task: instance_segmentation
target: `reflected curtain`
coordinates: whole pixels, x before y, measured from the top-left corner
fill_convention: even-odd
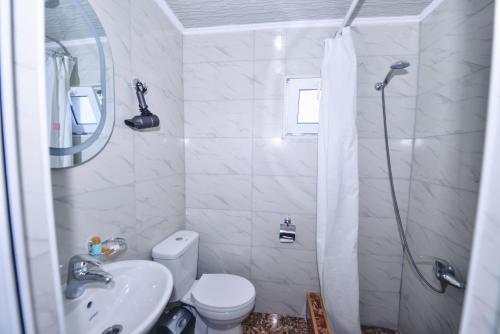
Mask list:
[[[334,334],[360,334],[359,309],[359,286],[357,248],[358,240],[358,205],[359,190],[358,167],[358,148],[356,122],[357,61],[350,29],[349,26],[334,38],[326,39],[322,70],[318,144],[318,179],[317,202],[317,254],[321,291]]]
[[[48,123],[49,147],[60,148],[72,146],[72,121],[70,109],[70,98],[69,94],[71,73],[75,64],[74,60],[68,56],[56,53],[46,53],[46,84]],[[59,161],[58,165],[63,162],[66,165],[72,162],[73,156],[51,156],[51,163],[53,164]]]

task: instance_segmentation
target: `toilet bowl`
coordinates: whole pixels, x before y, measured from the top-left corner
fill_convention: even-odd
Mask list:
[[[241,321],[247,317],[253,308],[255,303],[255,289],[252,283],[240,276],[227,274],[203,274],[188,293],[181,301],[196,308],[208,328],[208,333],[219,333],[236,334],[241,333]]]
[[[198,250],[199,236],[197,232],[189,231],[178,231],[154,247],[152,253],[153,260],[164,265],[172,272],[174,288],[170,302],[180,301],[195,308],[201,317],[208,330],[208,334],[242,334],[241,323],[251,312],[255,304],[255,288],[251,282],[240,276],[228,274],[203,274],[199,279],[195,281],[198,256]]]

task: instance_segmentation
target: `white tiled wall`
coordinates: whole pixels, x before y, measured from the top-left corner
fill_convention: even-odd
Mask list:
[[[90,1],[106,32],[113,58],[115,81],[115,124],[111,139],[103,151],[91,160],[77,167],[52,171],[52,175],[60,264],[64,266],[72,255],[85,252],[86,239],[94,234],[106,238],[119,236],[127,238],[129,249],[123,258],[138,258],[149,259],[151,249],[155,244],[175,231],[184,227],[185,201],[182,66],[182,36],[171,24],[153,0],[141,1],[125,0]],[[131,86],[131,80],[136,77],[147,83],[149,90],[146,98],[151,110],[161,118],[160,130],[136,132],[123,125],[123,121],[138,113],[135,93]]]
[[[418,263],[425,276],[438,285],[432,276],[432,263],[427,256],[434,256],[448,260],[456,269],[461,278],[466,280],[474,226],[481,166],[488,93],[494,1],[454,1],[446,0],[421,23],[420,56],[420,66],[415,140],[409,209],[408,232],[410,246],[415,254],[419,256]],[[399,326],[404,333],[458,333],[464,291],[449,287],[444,295],[435,294],[423,287],[408,264],[404,263]]]
[[[199,274],[206,272],[222,272],[237,273],[251,279],[257,290],[257,310],[291,314],[303,314],[305,307],[305,292],[319,290],[315,249],[317,152],[317,138],[312,136],[282,138],[284,79],[286,75],[319,76],[322,58],[323,41],[335,31],[331,28],[268,30],[219,34],[189,35],[184,37],[184,65],[186,164],[186,227],[201,233]],[[393,327],[397,325],[399,301],[399,284],[402,262],[387,180],[382,136],[380,95],[373,88],[374,83],[383,79],[391,63],[402,58],[413,63],[408,75],[395,77],[395,83],[387,91],[390,134],[397,188],[405,213],[407,206],[415,108],[418,37],[418,24],[390,24],[353,28],[359,63],[358,122],[360,141],[361,207],[360,234],[361,314],[363,323],[383,324]],[[293,244],[278,243],[279,225],[288,214],[297,226],[297,241]]]

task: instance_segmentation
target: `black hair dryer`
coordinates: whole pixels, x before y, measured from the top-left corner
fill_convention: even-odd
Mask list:
[[[126,125],[136,130],[158,127],[160,123],[159,116],[155,115],[149,110],[145,100],[144,94],[148,93],[147,92],[147,88],[142,82],[137,79],[134,79],[133,84],[135,88],[138,101],[139,105],[139,110],[141,114],[133,117],[124,121]]]

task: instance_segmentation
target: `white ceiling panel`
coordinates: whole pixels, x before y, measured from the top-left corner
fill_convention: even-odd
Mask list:
[[[211,27],[225,25],[251,24],[290,21],[334,19],[344,18],[352,0],[165,0],[186,28]],[[418,15],[433,0],[361,0],[355,17],[376,17],[399,16]]]

